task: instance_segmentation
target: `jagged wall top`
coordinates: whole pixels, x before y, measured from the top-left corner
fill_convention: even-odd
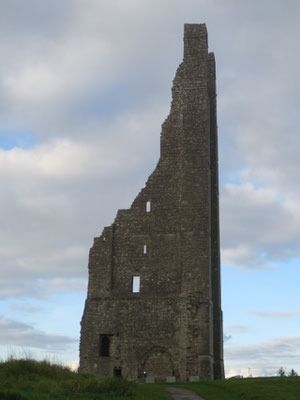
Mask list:
[[[163,125],[161,137],[161,158],[155,169],[128,210],[119,210],[115,222],[96,239],[89,258],[89,281],[88,296],[82,321],[80,371],[109,376],[116,375],[143,382],[145,370],[149,376],[164,380],[170,375],[183,382],[191,376],[199,376],[203,379],[224,378],[223,367],[222,317],[220,291],[217,136],[216,111],[215,72],[212,54],[208,54],[206,25],[186,24],[184,28],[184,59],[177,70],[172,89],[172,104],[170,113]],[[134,282],[137,278],[140,285],[138,291],[134,291]]]

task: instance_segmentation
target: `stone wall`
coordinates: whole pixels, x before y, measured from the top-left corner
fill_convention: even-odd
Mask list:
[[[82,323],[80,350],[80,370],[98,375],[121,375],[125,378],[143,381],[145,376],[161,380],[174,375],[178,380],[188,380],[190,376],[199,376],[203,379],[224,378],[223,360],[222,319],[220,292],[220,260],[219,237],[218,170],[215,76],[214,55],[208,52],[206,25],[186,24],[184,38],[184,60],[178,69],[173,83],[171,111],[162,126],[161,141],[161,155],[155,170],[128,210],[119,210],[113,225],[105,228],[101,236],[96,238],[90,252],[88,293]]]

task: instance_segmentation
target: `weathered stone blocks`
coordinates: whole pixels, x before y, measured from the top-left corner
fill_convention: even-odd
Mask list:
[[[222,318],[220,291],[219,210],[218,197],[218,163],[214,56],[208,53],[206,25],[186,24],[184,39],[184,59],[177,72],[173,82],[171,111],[162,127],[161,140],[161,156],[156,168],[128,210],[119,210],[113,225],[105,228],[101,236],[96,238],[90,252],[88,293],[82,323],[80,350],[80,370],[98,375],[119,376],[138,381],[165,381],[170,378],[185,381],[193,377],[204,379],[222,378],[224,374],[223,361]]]

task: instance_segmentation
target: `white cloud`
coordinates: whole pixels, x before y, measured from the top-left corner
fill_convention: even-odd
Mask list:
[[[54,276],[71,279],[86,278],[89,247],[92,245],[93,237],[100,234],[104,225],[112,223],[117,209],[129,206],[149,172],[139,171],[138,183],[131,180],[131,174],[145,157],[138,151],[142,145],[147,130],[142,130],[142,121],[132,118],[125,121],[121,118],[116,122],[116,126],[108,131],[111,135],[106,138],[90,142],[66,139],[58,139],[26,149],[14,148],[9,151],[0,150],[0,183],[5,189],[0,201],[0,207],[3,217],[0,232],[1,241],[0,259],[3,266],[2,281],[0,288],[0,295],[24,293],[30,285],[21,284],[29,279],[50,278]],[[118,129],[122,132],[121,127],[132,130],[126,138],[119,137]],[[65,289],[77,287],[82,288],[82,284],[76,285],[64,279]],[[40,290],[29,290],[30,295],[37,294]],[[56,289],[51,283],[48,288]],[[129,145],[126,151],[126,141]]]
[[[1,343],[6,343],[7,345],[14,346],[29,347],[47,350],[52,351],[58,351],[63,350],[67,347],[78,341],[78,339],[72,338],[65,336],[49,334],[36,330],[35,328],[25,323],[12,320],[0,315],[0,337]]]
[[[291,336],[287,337],[277,338],[269,341],[254,345],[247,346],[231,347],[228,345],[225,349],[225,355],[226,377],[239,374],[244,376],[248,376],[250,367],[250,373],[254,376],[275,376],[278,370],[282,366],[287,370],[293,368],[296,370],[300,368],[300,336]]]
[[[277,376],[278,370],[280,367],[269,366],[267,365],[265,366],[261,364],[263,363],[251,363],[247,362],[249,363],[241,364],[225,365],[225,377],[228,378],[239,375],[245,377],[243,378],[252,377],[268,377]]]
[[[155,165],[158,155],[160,126],[169,111],[171,81],[182,56],[183,22],[205,18],[208,25],[210,46],[217,56],[219,95],[218,100],[221,149],[227,149],[221,155],[222,176],[228,179],[233,171],[242,184],[225,185],[221,191],[223,261],[234,266],[250,268],[273,268],[278,260],[299,256],[300,209],[295,185],[299,172],[297,152],[299,142],[297,104],[299,100],[296,77],[300,60],[296,51],[298,26],[295,10],[300,6],[296,3],[282,9],[280,2],[273,2],[272,13],[256,1],[238,8],[236,2],[190,2],[183,7],[179,1],[172,2],[173,15],[169,13],[171,2],[101,2],[89,0],[83,5],[82,1],[60,3],[56,1],[44,5],[30,0],[25,9],[17,2],[2,8],[1,19],[5,39],[0,45],[3,62],[0,68],[1,113],[0,118],[1,129],[11,130],[18,129],[31,131],[37,142],[33,148],[0,151],[0,183],[5,194],[0,203],[1,210],[4,215],[0,254],[8,274],[22,270],[43,275],[50,270],[52,274],[86,276],[87,253],[93,236],[100,233],[104,225],[111,223],[118,208],[128,207]],[[230,29],[222,30],[223,20],[233,21]]]
[[[55,179],[58,181],[69,180],[93,174],[95,169],[101,174],[106,173],[117,168],[121,171],[121,165],[114,166],[114,162],[109,153],[112,149],[107,149],[98,142],[99,147],[95,147],[95,143],[91,144],[84,142],[72,142],[67,138],[62,140],[56,140],[53,142],[36,146],[30,149],[26,149],[15,148],[9,151],[0,151],[0,163],[4,169],[1,175],[4,177],[15,175],[22,175],[29,181],[37,177],[44,179]]]
[[[20,311],[26,313],[31,313],[40,312],[42,309],[39,307],[32,306],[29,304],[25,303],[23,304],[14,304],[10,305],[10,308],[15,311]]]
[[[257,316],[265,318],[286,318],[295,317],[300,315],[300,312],[273,312],[255,311],[251,311],[250,313]]]
[[[86,279],[80,278],[74,278],[70,277],[66,278],[59,278],[61,277],[52,278],[46,275],[46,278],[39,278],[36,276],[26,276],[26,270],[18,273],[18,276],[14,275],[6,279],[1,280],[0,289],[0,298],[7,298],[17,297],[26,298],[36,298],[45,299],[49,296],[54,293],[58,294],[66,292],[85,292],[87,287]],[[36,275],[40,276],[44,274],[40,270]],[[51,271],[53,275],[57,276],[59,274],[54,271]],[[17,269],[13,269],[14,274]]]
[[[232,326],[227,326],[226,329],[228,332],[234,333],[232,332],[237,333],[245,333],[247,332],[249,328],[245,327],[247,326],[239,325],[230,325]]]
[[[280,192],[273,188],[255,188],[253,184],[247,183],[245,184],[227,184],[222,187],[221,205],[222,229],[222,244],[223,248],[222,253],[223,262],[239,267],[246,268],[271,268],[276,266],[276,261],[300,256],[300,252],[298,244],[300,239],[300,205],[285,199],[280,196]]]
[[[296,359],[300,363],[300,336],[294,336],[290,337],[286,337],[274,339],[270,341],[255,345],[248,346],[234,347],[226,347],[226,356],[227,360],[233,360],[244,359],[251,360],[255,359],[264,361],[276,358],[279,358],[277,362],[289,359]]]

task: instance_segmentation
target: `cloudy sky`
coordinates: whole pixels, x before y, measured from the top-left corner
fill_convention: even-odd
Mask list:
[[[282,366],[288,371],[293,368],[300,373],[300,310],[299,306],[300,262],[300,113],[299,0],[36,0],[0,0],[0,174],[1,196],[0,255],[1,269],[0,292],[0,357],[5,358],[10,354],[43,357],[75,365],[78,360],[79,325],[86,294],[88,252],[94,237],[100,235],[104,226],[111,224],[118,208],[128,208],[158,161],[161,125],[169,112],[172,80],[182,58],[183,23],[207,23],[210,50],[215,52],[217,64],[218,118],[220,147],[222,266],[222,293],[225,341],[225,362],[227,376],[237,374],[272,375]]]

